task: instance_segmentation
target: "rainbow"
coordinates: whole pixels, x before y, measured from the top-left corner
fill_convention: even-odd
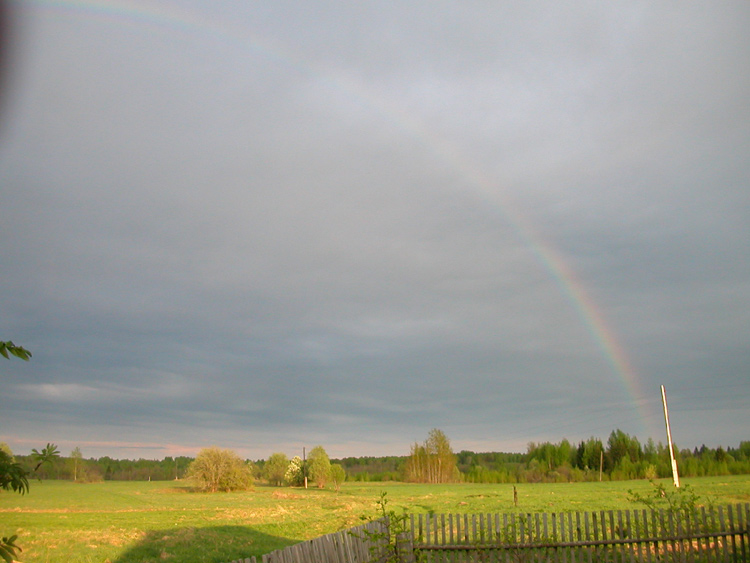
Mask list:
[[[302,57],[281,45],[242,29],[233,29],[230,22],[204,18],[171,4],[145,3],[132,0],[122,1],[84,0],[32,0],[25,4],[51,12],[80,13],[90,18],[98,18],[170,30],[177,33],[208,36],[294,70],[299,74],[324,80],[335,89],[349,94],[376,111],[389,122],[422,142],[443,162],[450,163],[456,172],[484,199],[494,205],[543,267],[552,277],[586,329],[606,362],[620,382],[629,400],[638,413],[644,435],[657,436],[659,431],[647,424],[653,417],[646,407],[649,402],[639,376],[614,332],[574,271],[550,241],[545,240],[535,227],[491,179],[487,177],[458,149],[431,132],[414,116],[380,98],[376,97],[362,85],[315,68]]]

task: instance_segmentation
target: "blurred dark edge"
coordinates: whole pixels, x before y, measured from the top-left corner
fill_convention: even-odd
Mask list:
[[[2,127],[4,123],[6,105],[9,91],[9,86],[12,76],[10,61],[13,54],[14,18],[14,3],[8,0],[0,0],[0,133],[2,133]]]

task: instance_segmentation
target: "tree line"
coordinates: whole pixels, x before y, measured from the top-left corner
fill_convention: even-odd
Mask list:
[[[666,478],[671,476],[671,464],[668,446],[649,438],[645,444],[641,444],[637,438],[618,429],[612,432],[606,442],[594,437],[581,441],[576,445],[565,439],[557,443],[545,442],[528,444],[526,454],[498,460],[490,464],[483,462],[481,455],[470,452],[461,452],[458,457],[460,470],[466,482],[567,482],[582,481],[648,479]],[[736,448],[709,448],[704,445],[694,450],[674,448],[679,474],[684,477],[715,476],[738,474],[750,474],[750,441],[744,441]]]
[[[437,464],[438,450],[434,444],[448,439],[441,432],[433,430],[425,443],[412,445],[410,456],[347,458],[341,460],[349,480],[366,481],[459,482],[486,483],[519,483],[646,479],[667,478],[671,476],[671,465],[668,446],[650,439],[642,445],[637,438],[617,429],[612,432],[606,441],[593,437],[575,444],[566,439],[556,442],[529,443],[525,453],[486,452],[461,451],[455,454],[455,469],[448,469],[446,462],[453,453],[448,444],[448,455],[443,457],[442,468],[443,479],[435,479],[428,460],[433,455],[432,464]],[[704,445],[691,449],[674,449],[680,475],[686,477],[750,474],[750,441],[743,441],[737,448],[709,448]]]
[[[184,456],[173,457],[169,456],[161,460],[141,459],[114,459],[107,456],[96,458],[84,458],[80,448],[75,448],[69,456],[61,456],[37,470],[35,476],[41,479],[56,479],[76,481],[81,483],[109,480],[125,481],[172,480],[185,478],[191,463],[196,458]],[[16,461],[23,467],[27,469],[33,469],[34,456],[14,455]]]
[[[338,486],[344,479],[352,481],[373,481],[507,483],[558,482],[666,478],[672,475],[668,447],[649,438],[644,445],[637,438],[618,429],[612,432],[606,441],[593,437],[573,444],[569,441],[529,443],[525,453],[453,451],[449,440],[441,430],[433,429],[424,442],[412,444],[409,456],[367,456],[330,459],[322,446],[313,447],[306,459],[277,452],[262,460],[246,460],[255,481],[277,486],[304,486],[305,477],[312,486]],[[185,456],[167,457],[161,460],[98,458],[85,458],[77,447],[67,456],[55,458],[34,472],[35,477],[46,479],[64,479],[82,482],[109,480],[170,480],[187,478],[190,466],[195,458]],[[674,449],[680,474],[685,477],[739,474],[750,474],[750,441],[743,441],[736,447],[709,448],[704,445],[693,449]],[[37,464],[33,455],[15,455],[16,463],[31,473]]]

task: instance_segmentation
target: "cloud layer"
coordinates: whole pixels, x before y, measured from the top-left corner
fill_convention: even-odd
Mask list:
[[[1,334],[33,351],[31,363],[5,363],[0,398],[0,439],[21,451],[51,441],[95,455],[160,457],[216,444],[256,457],[323,443],[331,455],[403,454],[433,426],[443,429],[458,449],[523,450],[527,441],[605,437],[615,428],[663,441],[659,384],[667,385],[677,445],[735,445],[746,437],[750,323],[750,139],[749,6],[739,2],[715,6],[629,3],[499,6],[416,2],[407,6],[278,2],[264,6],[220,2],[122,3],[27,2],[15,6],[0,139]]]

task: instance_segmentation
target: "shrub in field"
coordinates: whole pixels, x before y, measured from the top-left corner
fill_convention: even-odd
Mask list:
[[[248,490],[253,485],[252,469],[233,451],[214,447],[201,450],[188,469],[188,476],[200,490],[211,492],[241,490]]]
[[[280,486],[283,484],[286,472],[289,465],[289,460],[285,453],[274,453],[267,460],[263,468],[263,475],[270,485]]]
[[[299,456],[295,456],[289,463],[284,478],[285,483],[290,486],[301,486],[304,484],[305,472],[305,468],[302,460]]]
[[[330,476],[331,462],[325,450],[322,446],[316,446],[311,450],[308,461],[309,467],[309,475],[312,480],[314,480],[319,488],[324,488]]]
[[[342,483],[346,480],[346,473],[342,465],[338,464],[332,464],[330,468],[330,479],[334,486],[336,491],[338,492]]]
[[[635,503],[642,503],[650,509],[655,510],[662,508],[666,509],[669,513],[682,515],[688,518],[695,513],[696,509],[700,506],[701,498],[693,489],[690,485],[685,485],[679,488],[667,488],[663,483],[657,483],[652,480],[651,483],[652,487],[651,494],[644,495],[628,489],[628,500]]]

